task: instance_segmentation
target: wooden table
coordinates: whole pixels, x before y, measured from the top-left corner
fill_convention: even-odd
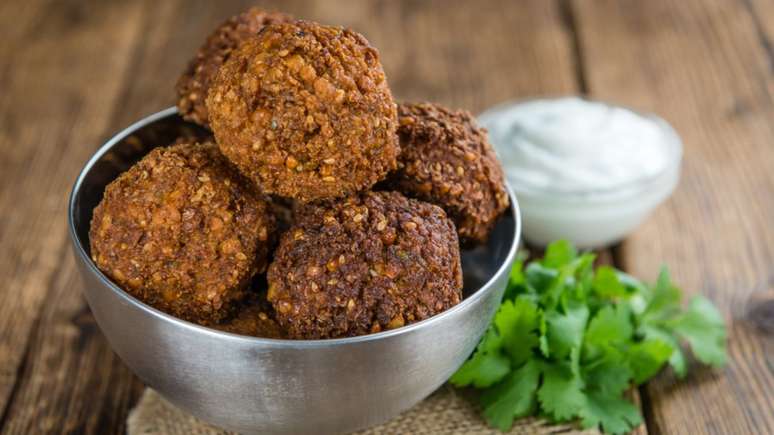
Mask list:
[[[504,100],[550,94],[583,94],[659,113],[674,125],[685,140],[684,174],[675,195],[631,237],[608,253],[618,266],[642,278],[653,279],[662,261],[671,266],[675,280],[691,292],[705,293],[721,307],[729,324],[729,365],[724,371],[696,370],[681,384],[667,371],[639,391],[646,423],[641,432],[686,434],[707,433],[774,433],[774,47],[774,4],[766,0],[596,1],[292,1],[267,4],[306,18],[353,27],[379,48],[394,94],[401,100],[431,100],[476,112]],[[133,121],[172,104],[174,80],[207,32],[219,22],[245,7],[248,2],[170,1],[0,1],[0,276],[0,430],[4,433],[123,433],[126,416],[143,387],[109,348],[83,300],[70,249],[65,216],[66,197],[77,172],[103,140]]]

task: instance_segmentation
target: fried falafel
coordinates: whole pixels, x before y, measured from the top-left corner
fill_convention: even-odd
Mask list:
[[[496,155],[487,138],[486,131],[477,125],[472,115],[465,111],[451,111],[436,103],[399,104],[399,126],[398,131],[402,151],[399,157],[399,169],[391,174],[385,184],[386,188],[400,191],[408,196],[435,204],[443,208],[456,225],[461,240],[468,245],[485,242],[495,222],[508,206],[509,202],[502,170]]]
[[[244,41],[255,36],[265,25],[281,22],[289,22],[293,20],[291,16],[283,13],[269,12],[254,7],[230,18],[215,29],[207,38],[178,80],[175,88],[178,96],[177,107],[183,118],[209,128],[208,113],[205,101],[212,82],[220,67],[229,57],[234,49]]]
[[[267,274],[269,286],[267,297],[275,308],[277,320],[289,337],[310,339],[355,336],[396,328],[431,317],[459,303],[463,284],[458,238],[453,223],[439,207],[406,197],[396,192],[365,192],[340,201],[311,205],[299,210],[295,225],[283,235]]]
[[[103,199],[94,211],[90,232],[91,257],[101,270],[129,293],[148,304],[177,317],[205,325],[216,323],[230,315],[235,301],[240,300],[253,275],[265,269],[274,228],[274,218],[265,202],[251,183],[239,174],[218,151],[214,143],[184,143],[166,147],[156,148],[106,187]]]
[[[399,148],[396,132],[397,112],[377,52],[364,37],[352,30],[303,21],[268,25],[254,38],[244,42],[231,55],[221,68],[209,91],[207,102],[211,126],[221,150],[243,173],[256,182],[263,192],[296,199],[301,202],[342,197],[370,188],[396,167]]]

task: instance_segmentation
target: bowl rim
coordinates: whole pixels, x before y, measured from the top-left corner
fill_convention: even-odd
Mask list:
[[[98,269],[92,260],[87,254],[75,228],[74,219],[76,208],[75,200],[81,189],[84,179],[98,161],[119,142],[141,128],[160,120],[178,114],[177,108],[173,106],[152,114],[137,121],[112,136],[98,149],[81,169],[70,192],[68,200],[68,231],[77,257],[87,267],[88,271],[119,298],[131,306],[162,322],[168,322],[193,333],[204,334],[216,338],[247,343],[269,345],[276,347],[295,348],[300,349],[349,345],[369,342],[406,334],[428,327],[449,317],[473,304],[487,293],[493,291],[495,281],[504,274],[510,273],[508,266],[515,257],[521,238],[521,217],[519,205],[514,193],[506,179],[506,188],[510,201],[510,209],[513,215],[514,225],[513,231],[514,237],[504,261],[486,282],[468,297],[450,309],[421,321],[395,329],[360,336],[326,339],[280,339],[249,336],[222,331],[193,323],[173,316],[144,303],[119,287]]]

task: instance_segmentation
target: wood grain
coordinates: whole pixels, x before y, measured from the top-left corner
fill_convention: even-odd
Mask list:
[[[766,63],[769,76],[774,75],[774,3],[766,0],[741,0],[748,11],[750,15],[759,44],[762,49],[765,56],[764,60]],[[774,82],[768,80],[766,86],[770,95],[774,95]]]
[[[67,190],[78,168],[87,158],[107,125],[110,112],[116,103],[121,75],[135,41],[141,20],[140,9],[131,3],[106,4],[92,7],[74,2],[29,2],[19,6],[3,2],[2,27],[13,29],[0,47],[3,63],[0,79],[3,89],[0,93],[0,151],[0,208],[2,215],[0,222],[0,261],[4,279],[0,302],[0,393],[0,410],[7,409],[10,397],[17,384],[17,376],[29,348],[30,334],[39,322],[40,309],[47,300],[51,283],[55,283],[62,268],[62,256],[67,246],[64,214]],[[106,75],[111,80],[99,80]]]
[[[17,366],[12,379],[14,399],[6,405],[3,431],[10,433],[46,433],[64,431],[74,433],[122,433],[127,412],[139,396],[142,386],[112,352],[98,329],[80,293],[72,259],[66,242],[65,211],[64,201],[71,181],[87,158],[106,136],[124,127],[134,120],[172,104],[174,98],[171,92],[157,92],[170,88],[189,56],[169,45],[180,35],[169,30],[175,27],[191,32],[188,39],[198,38],[201,23],[213,15],[213,9],[174,2],[155,3],[145,2],[129,5],[106,3],[103,10],[52,11],[40,21],[46,26],[56,26],[59,16],[79,16],[77,35],[72,42],[67,39],[44,39],[41,43],[51,44],[47,51],[60,50],[62,60],[74,57],[96,72],[72,71],[73,90],[52,88],[50,92],[59,98],[58,92],[67,91],[73,95],[97,99],[97,104],[88,100],[83,105],[99,114],[100,124],[88,123],[84,125],[93,136],[87,140],[63,134],[60,154],[71,147],[73,155],[54,155],[36,175],[51,177],[51,186],[62,200],[41,222],[57,224],[50,227],[33,226],[23,231],[39,238],[23,242],[51,251],[54,260],[44,282],[36,282],[22,290],[37,296],[37,306],[26,306],[20,311],[34,319],[26,331],[18,325],[10,330],[31,335],[21,361],[13,361]],[[66,62],[41,65],[41,73],[64,75],[70,67]],[[121,43],[126,44],[125,50],[114,55],[121,63],[104,66],[105,54],[115,50]],[[93,44],[88,38],[95,41],[121,28],[123,22],[131,34],[118,33],[101,44]],[[21,275],[43,273],[38,263],[20,270]],[[47,149],[47,144],[30,143],[30,152]],[[70,107],[65,105],[58,116],[65,116]],[[29,82],[50,78],[31,76]],[[57,246],[49,245],[51,237],[60,242]],[[34,318],[35,309],[43,311]],[[51,220],[50,213],[61,218]],[[61,174],[51,168],[62,168]],[[3,232],[13,238],[14,232]]]
[[[647,385],[645,401],[649,408],[649,429],[655,433],[774,433],[774,341],[772,329],[761,327],[766,320],[771,324],[774,283],[774,232],[771,228],[774,211],[774,147],[770,144],[774,131],[772,101],[772,71],[748,4],[742,1],[705,2],[701,1],[661,2],[616,1],[593,2],[574,1],[574,5],[590,95],[657,112],[673,123],[686,142],[682,181],[673,198],[621,247],[621,261],[627,271],[644,278],[654,278],[662,261],[671,266],[673,278],[691,293],[702,293],[713,299],[726,315],[730,332],[729,343],[730,365],[723,371],[695,370],[686,382],[678,384],[668,372]],[[757,318],[749,314],[767,306]]]
[[[391,0],[361,1],[336,0],[330,1],[262,3],[289,11],[298,17],[352,28],[363,33],[380,52],[390,86],[396,99],[409,101],[428,100],[476,112],[499,102],[536,95],[574,93],[578,90],[573,61],[572,40],[564,23],[557,3],[535,0],[514,3],[503,0],[482,2],[474,8],[463,0],[395,1]]]

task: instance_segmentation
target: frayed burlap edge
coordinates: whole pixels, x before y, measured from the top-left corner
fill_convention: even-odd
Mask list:
[[[481,419],[470,402],[462,397],[460,393],[449,386],[444,386],[418,405],[386,423],[357,433],[361,435],[388,434],[414,434],[418,435],[437,434],[501,434],[485,424]],[[205,423],[170,404],[156,392],[147,388],[137,405],[130,413],[127,424],[127,435],[225,435],[230,433]],[[531,419],[520,419],[508,434],[524,435],[567,434],[598,434],[598,431],[581,431],[571,425],[550,425],[541,420]]]

